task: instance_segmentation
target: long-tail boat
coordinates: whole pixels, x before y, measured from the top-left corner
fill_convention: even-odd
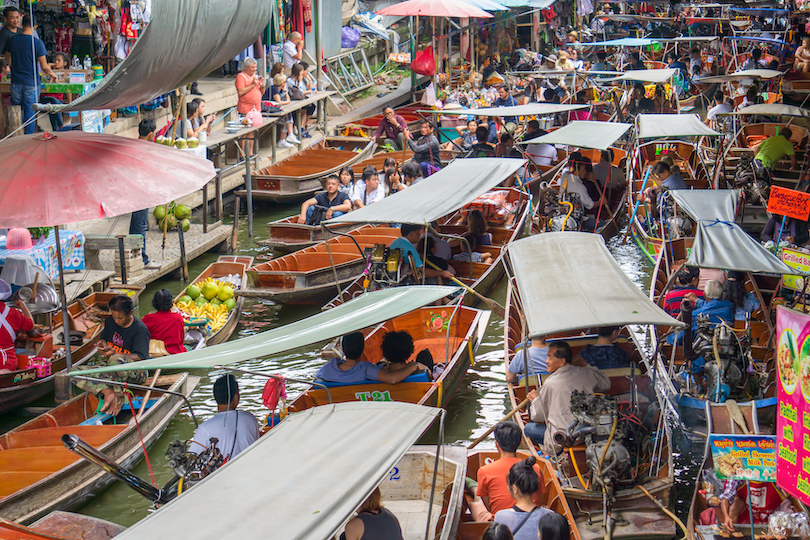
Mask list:
[[[554,439],[564,441],[562,454],[550,460],[562,488],[562,495],[571,511],[579,537],[584,540],[600,538],[668,538],[675,534],[675,525],[653,499],[667,501],[673,485],[673,467],[668,425],[662,412],[655,414],[653,386],[643,363],[644,351],[633,333],[624,328],[618,344],[630,355],[630,366],[604,370],[612,385],[605,396],[590,396],[586,411],[578,401],[574,414],[578,425],[564,428]],[[592,332],[599,327],[635,324],[680,324],[654,305],[626,276],[608,251],[601,237],[587,233],[561,232],[534,236],[512,243],[506,252],[513,276],[508,285],[508,303],[504,332],[504,349],[507,366],[514,357],[516,346],[538,336],[567,342],[575,354],[596,339]],[[511,407],[518,407],[538,381],[536,377],[525,377],[517,384],[508,383]],[[523,442],[534,456],[541,457],[543,453],[527,435]],[[528,413],[524,411],[514,417],[521,427],[529,421]],[[586,459],[588,455],[610,456],[609,459]]]
[[[29,527],[0,518],[0,540],[109,540],[126,528],[119,525],[102,519],[70,512],[55,511],[38,520]]]
[[[144,449],[151,447],[185,403],[179,396],[152,391],[144,409],[145,390],[134,390],[134,398],[126,403],[120,414],[115,417],[97,412],[99,401],[94,394],[84,393],[0,436],[0,516],[24,524],[30,523],[55,510],[70,510],[78,507],[110,485],[113,478],[91,464],[82,460],[62,446],[62,435],[76,434],[129,469],[143,457]],[[184,373],[148,379],[146,385],[173,391],[188,397],[199,382],[199,378]]]
[[[320,226],[298,223],[299,213],[291,216],[268,223],[268,239],[256,241],[257,243],[284,254],[298,251],[316,244],[324,240],[323,230]],[[348,224],[333,230],[336,232],[348,232],[358,228],[362,224]]]
[[[275,202],[291,202],[307,199],[322,189],[322,181],[326,176],[369,156],[375,145],[373,140],[360,137],[325,137],[323,140],[308,147],[303,150],[252,174],[252,197],[256,200],[265,200]],[[236,193],[241,196],[245,195],[246,191],[240,190]]]

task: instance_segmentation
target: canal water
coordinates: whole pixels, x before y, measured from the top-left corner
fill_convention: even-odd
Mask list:
[[[503,321],[493,314],[484,339],[471,366],[448,407],[445,438],[447,444],[464,445],[474,440],[508,412],[508,397],[504,380],[503,345]],[[268,301],[247,299],[239,326],[231,339],[237,339],[286,324],[318,312],[321,306],[280,306]],[[118,481],[102,495],[81,509],[83,513],[130,526],[147,515],[150,505],[146,500]],[[311,380],[322,363],[317,354],[319,347],[314,346],[275,357],[256,360],[240,365],[246,369],[267,371],[306,380]],[[684,521],[692,493],[697,465],[703,447],[691,449],[687,440],[676,439],[676,487],[672,503]],[[192,438],[194,423],[185,409],[171,423],[166,431],[149,452],[149,461],[160,486],[173,475],[163,456],[168,444],[175,440]],[[609,241],[609,247],[626,274],[644,290],[648,290],[651,268],[631,240],[622,245],[620,235]],[[190,401],[200,422],[215,414],[216,407],[212,394],[212,381],[222,373],[199,371],[201,382]],[[252,412],[260,419],[266,412],[261,402],[261,395],[266,379],[242,374],[238,377],[242,397],[240,407]],[[257,205],[254,225],[255,241],[268,237],[266,223],[299,211],[296,206]],[[166,278],[150,285],[140,298],[140,316],[149,313],[152,295],[160,288],[166,288],[176,295],[185,285],[176,278]],[[269,251],[248,239],[246,222],[243,218],[240,222],[237,255],[253,255],[258,260],[270,257]],[[190,263],[189,273],[193,278],[218,257],[214,254],[207,254]],[[505,300],[506,282],[501,282],[490,295],[502,304]],[[150,478],[146,462],[142,462],[132,471],[143,478]],[[288,383],[287,394],[294,397],[301,389],[301,385]],[[480,444],[478,448],[495,448],[491,437]],[[430,442],[435,443],[435,434]]]

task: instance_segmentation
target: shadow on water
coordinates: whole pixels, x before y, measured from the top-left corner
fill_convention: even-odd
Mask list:
[[[504,373],[503,334],[504,322],[494,314],[475,359],[449,405],[445,425],[445,443],[466,446],[509,411]],[[150,503],[119,482],[81,509],[82,513],[106,519],[129,527],[147,515]],[[268,301],[248,299],[240,323],[232,339],[237,339],[292,322],[316,313],[319,306],[280,306]],[[674,497],[674,506],[679,516],[685,519],[703,449],[702,444],[690,445],[688,440],[679,436],[680,430],[674,429],[676,487]],[[322,343],[276,357],[252,360],[243,364],[246,369],[261,370],[307,380],[312,378],[322,363],[317,353]],[[187,411],[182,411],[170,424],[167,430],[149,452],[150,462],[160,486],[172,476],[163,454],[172,440],[192,438],[195,426]],[[621,235],[608,242],[610,248],[624,272],[646,292],[649,285],[651,268],[631,241],[622,246]],[[197,416],[201,422],[215,414],[216,408],[211,392],[213,381],[222,373],[215,370],[194,372],[203,379],[190,400]],[[266,413],[260,399],[266,379],[248,375],[238,375],[242,397],[240,407],[252,412],[258,417]],[[283,207],[258,204],[256,209],[254,229],[256,239],[267,238],[266,222],[295,213],[298,208],[290,206]],[[141,298],[140,315],[148,314],[152,296],[159,288],[167,288],[175,295],[185,286],[175,275],[149,285]],[[239,226],[238,253],[266,259],[271,253],[248,239],[246,221],[242,219]],[[206,254],[190,263],[190,275],[195,276],[216,259],[216,254]],[[505,298],[506,286],[503,280],[489,295],[503,304]],[[132,471],[143,478],[150,478],[146,462],[141,462]],[[287,392],[291,397],[302,391],[303,385],[288,382]],[[424,444],[435,444],[438,430],[434,428],[422,439]],[[478,448],[495,448],[491,437],[480,444]]]

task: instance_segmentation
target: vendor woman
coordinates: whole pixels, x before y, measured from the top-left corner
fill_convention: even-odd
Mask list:
[[[0,373],[16,370],[18,363],[14,344],[18,333],[33,330],[33,319],[25,303],[18,299],[15,303],[15,308],[8,307],[4,301],[11,296],[11,287],[4,281],[0,279]]]
[[[184,319],[180,313],[172,312],[173,300],[170,290],[162,289],[155,293],[152,300],[152,306],[157,312],[145,315],[141,320],[149,331],[151,340],[159,340],[163,342],[167,352],[171,354],[186,352],[184,344]]]

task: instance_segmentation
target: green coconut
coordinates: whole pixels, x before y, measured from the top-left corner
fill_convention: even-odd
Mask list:
[[[182,204],[180,204],[175,207],[174,214],[177,219],[181,220],[189,218],[191,215],[191,211],[189,207]]]

